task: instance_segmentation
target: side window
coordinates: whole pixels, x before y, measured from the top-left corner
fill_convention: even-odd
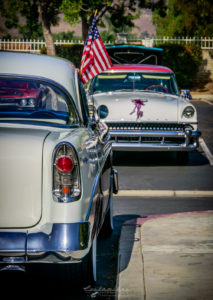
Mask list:
[[[84,121],[84,125],[87,125],[89,116],[89,113],[88,106],[86,93],[82,82],[81,81],[80,79],[79,81],[79,91],[81,104],[83,117]]]

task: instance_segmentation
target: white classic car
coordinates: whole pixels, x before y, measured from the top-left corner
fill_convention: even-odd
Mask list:
[[[74,274],[74,279],[79,280],[84,284],[96,280],[96,244],[97,236],[101,230],[105,235],[111,232],[113,228],[112,207],[112,194],[118,192],[117,172],[112,167],[112,154],[107,127],[98,120],[90,120],[86,96],[83,85],[79,79],[78,72],[70,62],[62,59],[39,55],[1,52],[0,57],[0,197],[0,270],[29,270],[32,264],[56,263],[70,275]]]
[[[101,114],[109,128],[112,142],[113,151],[177,151],[180,156],[186,160],[188,151],[195,150],[198,146],[198,139],[201,133],[198,127],[196,108],[190,103],[187,97],[188,91],[180,95],[178,89],[174,72],[169,68],[157,65],[135,65],[127,64],[125,65],[114,65],[113,67],[93,78],[88,89],[88,94],[89,104],[91,109],[95,108],[99,112],[99,108],[103,109]]]

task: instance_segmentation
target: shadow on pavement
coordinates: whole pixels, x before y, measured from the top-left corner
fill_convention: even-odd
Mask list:
[[[116,290],[117,269],[118,257],[118,246],[120,235],[121,230],[123,223],[129,220],[134,219],[139,217],[139,215],[133,214],[125,215],[114,216],[113,220],[114,222],[114,230],[112,234],[109,238],[105,239],[99,238],[98,241],[98,255],[97,259],[98,269],[98,281],[94,287],[88,287],[86,291],[92,299],[109,300],[115,300]]]
[[[206,165],[209,164],[208,159],[203,155],[205,154],[201,151],[195,151],[189,152],[188,157],[188,161],[186,162],[179,160],[177,156],[178,156],[176,152],[128,152],[122,151],[124,152],[113,152],[113,162],[115,166],[175,166],[179,165],[192,166]]]
[[[73,286],[72,282],[67,281],[63,283],[60,279],[60,282],[55,275],[54,270],[51,266],[45,266],[45,269],[35,268],[34,273],[32,274],[21,272],[0,272],[0,286],[2,295],[7,295],[5,298],[10,296],[15,298],[28,299],[32,296],[41,298],[41,297],[45,296],[49,299],[59,296],[61,300],[87,300],[91,299],[110,300],[114,300],[116,291],[116,283],[118,251],[118,245],[121,228],[124,222],[131,219],[139,217],[138,215],[123,215],[114,217],[114,226],[115,228],[112,234],[109,238],[98,238],[97,267],[98,268],[97,273],[98,279],[96,285],[85,287],[84,289]]]

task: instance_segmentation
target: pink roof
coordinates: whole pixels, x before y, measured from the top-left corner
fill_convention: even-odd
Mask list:
[[[118,71],[130,70],[135,71],[147,71],[160,72],[173,73],[173,71],[169,68],[164,66],[154,65],[131,65],[127,64],[129,65],[115,65],[113,66],[109,69],[106,71],[113,71],[111,70]]]

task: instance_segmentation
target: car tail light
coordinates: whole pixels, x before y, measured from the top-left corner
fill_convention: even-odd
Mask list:
[[[70,158],[72,157],[62,156],[58,158],[56,162],[56,166],[58,170],[64,173],[70,173],[72,171],[73,167],[73,160]]]
[[[75,151],[73,147],[68,143],[62,143],[57,146],[54,153],[53,162],[53,192],[54,200],[60,202],[70,202],[74,201],[79,200],[81,194],[80,175],[79,164],[77,156]]]

